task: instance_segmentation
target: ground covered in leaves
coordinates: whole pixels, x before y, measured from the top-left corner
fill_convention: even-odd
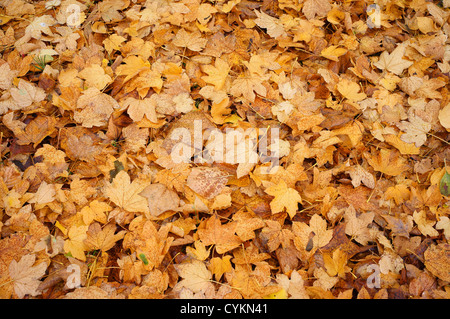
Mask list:
[[[449,174],[444,172],[450,161],[449,135],[450,1],[401,0],[389,1],[274,0],[254,1],[155,0],[49,1],[0,0],[0,298],[450,298],[450,265]],[[279,145],[278,165],[262,160],[252,164],[233,161],[208,161],[206,157],[218,144],[206,134],[212,130],[263,128],[279,129],[279,139],[270,139],[269,147]],[[200,141],[189,148],[188,161],[177,163],[171,155],[171,133],[180,127],[195,135],[194,121],[202,122]],[[258,130],[234,145],[265,137]]]

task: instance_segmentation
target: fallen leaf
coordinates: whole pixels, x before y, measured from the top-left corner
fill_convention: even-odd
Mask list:
[[[88,236],[84,241],[85,245],[88,250],[96,250],[98,249],[105,252],[111,249],[115,245],[117,241],[122,239],[127,232],[123,230],[116,233],[115,234],[117,226],[111,223],[106,225],[102,228],[102,227],[99,223],[95,223],[90,225],[88,230],[86,234]]]
[[[157,217],[163,213],[170,210],[174,210],[175,211],[179,209],[180,200],[177,193],[167,188],[165,185],[157,183],[158,184],[151,184],[144,188],[139,194],[141,196],[147,198],[149,210],[151,216]]]
[[[141,183],[137,180],[131,181],[130,176],[124,171],[120,171],[114,179],[112,183],[107,182],[103,190],[104,194],[115,204],[121,208],[126,210],[130,212],[138,212],[145,213],[149,212],[148,203],[145,197],[139,195],[147,185]]]
[[[41,262],[35,265],[36,255],[32,254],[28,254],[23,256],[22,256],[18,263],[14,260],[12,260],[9,266],[9,275],[13,283],[14,287],[14,291],[17,296],[22,299],[26,295],[35,296],[39,294],[38,288],[41,282],[39,279],[43,277],[47,268],[47,264],[45,262]]]
[[[190,33],[185,30],[186,29],[181,28],[176,34],[172,42],[176,46],[189,49],[189,50],[197,52],[202,50],[205,47],[208,40],[202,37],[200,32],[194,32]]]
[[[218,195],[221,192],[228,180],[226,173],[217,168],[198,167],[192,169],[187,179],[186,184],[189,187],[194,191],[200,195],[206,198],[211,199]]]
[[[399,156],[398,152],[394,151],[390,151],[385,149],[381,149],[377,156],[371,157],[367,155],[366,157],[368,162],[375,170],[391,176],[396,176],[402,173],[408,169],[406,162],[403,157]]]
[[[211,285],[212,273],[208,270],[203,262],[195,259],[187,263],[174,265],[179,276],[181,276],[182,280],[178,282],[174,288],[174,290],[181,290],[183,287],[189,289],[195,293],[201,292],[205,292]]]
[[[215,250],[220,254],[222,254],[233,249],[237,247],[241,244],[241,240],[235,235],[236,223],[229,223],[222,225],[218,216],[217,215],[213,215],[206,221],[203,228],[199,228],[197,232],[202,242],[207,246],[211,245],[215,245]]]
[[[405,58],[406,44],[404,43],[398,45],[391,53],[386,52],[388,51],[383,51],[380,56],[379,61],[374,64],[377,68],[391,72],[397,75],[401,75],[402,72],[414,63],[403,58],[404,56]]]
[[[450,245],[445,243],[441,243],[436,245],[432,245],[426,250],[424,254],[425,264],[426,268],[434,275],[444,281],[449,282],[450,280],[450,271],[449,267],[450,263]]]
[[[285,209],[292,219],[296,214],[298,209],[298,203],[302,203],[301,197],[297,190],[287,187],[287,185],[282,179],[278,185],[274,185],[266,188],[265,192],[275,198],[269,203],[273,214],[281,212]]]

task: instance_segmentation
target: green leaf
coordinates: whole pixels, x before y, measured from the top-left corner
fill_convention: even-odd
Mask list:
[[[139,258],[142,260],[145,265],[148,265],[149,263],[145,255],[146,254],[141,253],[140,255],[139,253]]]
[[[446,171],[442,178],[440,182],[440,190],[441,194],[445,196],[449,196],[450,194],[450,174]]]

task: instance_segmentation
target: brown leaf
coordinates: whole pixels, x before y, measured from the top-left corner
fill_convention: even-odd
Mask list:
[[[436,245],[432,245],[424,252],[425,264],[426,268],[434,275],[439,278],[447,282],[450,282],[450,245],[445,243],[441,243]]]
[[[208,199],[212,199],[219,194],[225,186],[228,180],[227,174],[221,170],[217,168],[202,167],[198,167],[192,169],[187,179],[186,184],[189,187],[194,191],[200,195]]]

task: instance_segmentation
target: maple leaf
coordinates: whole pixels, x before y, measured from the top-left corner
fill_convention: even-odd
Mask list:
[[[232,266],[230,260],[233,256],[227,255],[222,257],[223,258],[217,257],[211,258],[209,267],[208,267],[210,271],[211,271],[215,278],[215,280],[219,281],[224,273],[230,272],[232,270]]]
[[[204,228],[199,228],[197,232],[201,241],[207,246],[211,245],[215,245],[216,253],[222,254],[237,247],[241,244],[241,240],[235,235],[236,223],[234,222],[229,222],[222,225],[218,216],[213,214],[204,224]]]
[[[400,139],[405,142],[410,144],[414,143],[416,147],[420,147],[426,142],[427,138],[427,134],[431,129],[431,124],[422,120],[419,116],[409,116],[409,121],[402,121],[396,126],[406,133],[400,136]]]
[[[380,57],[378,62],[374,63],[375,66],[382,70],[386,70],[400,76],[404,69],[409,67],[414,63],[403,58],[405,55],[406,47],[406,43],[402,43],[397,46],[390,54],[386,51],[383,51]]]
[[[41,262],[34,266],[36,255],[32,254],[28,254],[23,256],[22,256],[18,263],[14,260],[12,260],[9,266],[9,275],[14,284],[14,290],[16,294],[19,298],[23,298],[26,295],[36,296],[39,292],[38,293],[38,288],[41,283],[40,278],[44,275],[47,268],[46,262]]]
[[[365,154],[368,162],[376,171],[379,171],[387,175],[396,176],[409,169],[404,158],[399,156],[397,151],[390,151],[385,149],[381,149],[376,157],[371,157]]]
[[[321,56],[322,56],[333,61],[339,61],[339,57],[347,53],[347,50],[344,48],[340,48],[337,46],[329,46],[321,51]]]
[[[303,5],[302,11],[305,16],[308,20],[314,19],[316,16],[323,17],[327,15],[328,13],[332,8],[332,7],[328,0],[306,0]]]
[[[42,34],[43,33],[47,35],[53,35],[53,34],[50,28],[52,26],[58,22],[50,15],[42,15],[44,16],[37,17],[27,26],[25,30],[25,34],[27,34],[31,36],[31,37],[39,40],[41,38]]]
[[[371,240],[371,236],[369,232],[369,228],[367,226],[372,223],[374,216],[374,212],[367,213],[363,213],[356,217],[356,211],[353,206],[349,206],[346,210],[344,215],[346,222],[345,233],[353,238],[358,242],[363,245],[367,245],[368,241]]]
[[[90,225],[87,233],[87,237],[84,241],[85,246],[88,250],[99,249],[105,252],[111,249],[115,245],[117,241],[122,239],[127,231],[122,230],[116,233],[116,225],[111,223],[103,227],[103,230],[99,223],[95,223]]]
[[[413,217],[409,215],[405,216],[396,217],[388,215],[382,215],[382,216],[388,223],[388,228],[390,228],[394,236],[402,236],[406,238],[409,238],[409,234],[413,227]]]
[[[153,123],[157,123],[156,104],[156,100],[149,98],[141,99],[143,100],[132,98],[134,97],[129,97],[122,101],[123,107],[128,108],[127,112],[130,117],[133,121],[138,122],[142,120],[144,116]]]
[[[270,255],[267,253],[260,253],[258,248],[254,245],[252,241],[251,241],[249,246],[245,248],[241,245],[241,249],[235,249],[233,252],[234,259],[233,257],[232,262],[236,265],[242,265],[255,264],[255,265],[265,260],[270,258]]]
[[[108,53],[111,54],[113,50],[120,50],[122,46],[122,43],[127,39],[117,34],[113,34],[103,41],[103,43],[105,48]]]
[[[191,246],[186,247],[186,254],[196,259],[201,261],[205,260],[209,257],[211,248],[207,250],[205,245],[200,241],[196,241],[195,240],[194,245],[195,248],[189,247]]]
[[[213,84],[216,90],[220,90],[224,87],[226,79],[227,79],[230,68],[229,64],[221,58],[216,58],[214,66],[210,65],[204,65],[201,70],[205,72],[209,75],[201,78],[207,83]]]
[[[149,210],[151,215],[157,217],[163,213],[170,210],[178,210],[179,206],[180,200],[176,192],[169,189],[163,184],[156,183],[158,184],[151,184],[144,188],[139,194],[141,196],[147,198],[148,202]]]
[[[13,78],[17,76],[18,72],[17,70],[12,70],[9,64],[10,63],[5,63],[1,65],[0,66],[0,89],[5,90],[12,88],[12,82]]]
[[[271,37],[276,38],[287,35],[286,34],[283,25],[280,20],[270,16],[263,12],[260,12],[256,10],[254,10],[254,14],[255,13],[257,17],[254,21],[259,27],[264,28],[267,30],[267,35],[268,33]]]
[[[116,70],[117,75],[127,75],[124,79],[124,83],[131,79],[137,75],[142,71],[150,69],[150,65],[149,61],[146,61],[139,56],[131,55],[122,60],[124,64],[119,65]]]
[[[10,91],[12,97],[14,101],[18,106],[20,108],[24,108],[29,106],[33,104],[33,103],[37,103],[45,99],[46,95],[44,90],[20,78],[17,88],[11,88]]]
[[[29,203],[33,203],[40,204],[40,205],[47,204],[55,200],[56,191],[55,186],[56,185],[51,184],[47,184],[44,180],[40,185],[38,189],[32,198],[28,200]]]
[[[225,185],[228,180],[227,174],[217,168],[199,167],[192,169],[187,179],[186,184],[189,187],[194,191],[200,195],[209,199],[213,198],[219,194],[225,186]]]
[[[428,270],[437,277],[443,280],[448,282],[450,279],[450,245],[446,243],[440,243],[436,245],[432,244],[424,253],[425,265]]]
[[[267,220],[266,223],[267,227],[262,228],[261,234],[262,238],[266,241],[270,252],[275,251],[281,244],[283,248],[289,247],[293,238],[293,235],[291,231],[287,229],[282,229],[282,225],[277,221]]]
[[[305,288],[304,284],[305,284],[304,280],[301,275],[297,270],[293,270],[290,275],[290,279],[286,274],[277,274],[276,279],[277,283],[281,285],[288,294],[289,299],[310,299]]]
[[[103,93],[96,87],[91,87],[84,91],[82,96],[77,100],[77,108],[74,113],[74,119],[85,127],[90,128],[94,126],[106,126],[109,118],[115,109],[119,108],[117,101],[107,94]]]
[[[26,125],[22,122],[13,119],[14,113],[11,112],[3,116],[3,122],[8,128],[12,130],[18,139],[17,143],[20,145],[27,145],[33,143],[34,148],[47,136],[52,134],[55,130],[56,119],[53,117],[41,116],[41,115],[32,120]]]
[[[301,197],[297,190],[288,187],[286,183],[282,179],[277,185],[273,185],[265,189],[266,193],[275,197],[270,203],[272,214],[275,214],[281,212],[286,208],[286,210],[290,217],[292,218],[296,215],[298,207],[298,203],[302,203]]]
[[[414,211],[413,216],[414,221],[417,225],[419,230],[424,236],[428,236],[432,237],[439,236],[439,232],[434,228],[433,227],[436,223],[436,221],[430,220],[428,220],[426,215],[427,215],[425,211],[421,210],[422,211]]]
[[[264,227],[265,223],[263,219],[260,218],[249,212],[240,211],[233,214],[233,220],[237,222],[236,230],[235,231],[239,238],[244,242],[249,240],[255,238],[255,230]]]
[[[113,180],[113,183],[106,182],[106,185],[103,190],[104,194],[114,203],[121,208],[127,211],[132,212],[137,212],[146,213],[149,211],[147,199],[139,194],[147,185],[137,180],[131,182],[130,177],[125,171],[120,171]]]
[[[103,224],[107,222],[107,217],[105,213],[106,213],[112,210],[112,207],[106,203],[105,202],[101,202],[97,200],[93,200],[93,201],[89,203],[89,206],[86,206],[81,209],[81,213],[83,217],[83,222],[87,225],[89,225],[95,220]]]
[[[337,276],[344,278],[346,272],[347,272],[351,269],[345,265],[347,265],[347,254],[343,251],[338,248],[331,253],[324,253],[323,257],[324,259],[324,264],[328,274],[332,277]]]
[[[189,289],[195,293],[204,292],[212,285],[211,281],[212,277],[212,273],[207,269],[205,264],[201,261],[194,259],[187,263],[179,264],[174,265],[177,272],[183,279],[175,285],[174,290],[181,290],[183,287]]]
[[[351,101],[356,102],[360,101],[366,98],[366,94],[364,93],[359,93],[359,92],[361,88],[357,83],[350,81],[346,79],[341,79],[337,85],[337,90],[346,98]]]
[[[198,52],[199,51],[203,50],[208,40],[208,39],[202,37],[200,32],[198,31],[190,33],[188,33],[185,29],[181,28],[176,34],[172,42],[175,46],[186,48],[192,51]]]
[[[264,77],[246,77],[240,76],[233,81],[229,93],[237,97],[242,96],[247,99],[251,102],[254,102],[256,96],[254,92],[262,96],[266,96],[267,92],[266,87],[262,84],[266,78]]]
[[[64,243],[64,251],[74,257],[85,262],[86,258],[84,251],[87,249],[84,241],[87,237],[86,233],[89,227],[85,225],[77,226],[74,225],[69,228],[68,233],[68,239]]]
[[[260,262],[253,271],[249,272],[247,267],[242,265],[236,265],[235,271],[233,273],[231,281],[231,285],[238,290],[243,297],[253,299],[257,298],[261,298],[270,294],[280,291],[280,287],[276,285],[270,285],[270,267],[266,262]]]
[[[107,74],[105,74],[105,70],[99,65],[97,64],[93,64],[82,70],[78,75],[81,78],[86,80],[86,86],[90,87],[94,87],[98,89],[99,90],[103,90],[108,84],[112,82],[112,78]]]
[[[355,187],[359,187],[362,183],[367,187],[373,189],[375,186],[375,179],[373,175],[362,167],[363,166],[357,165],[356,166],[352,166],[349,170],[349,174],[352,180],[352,185]]]

